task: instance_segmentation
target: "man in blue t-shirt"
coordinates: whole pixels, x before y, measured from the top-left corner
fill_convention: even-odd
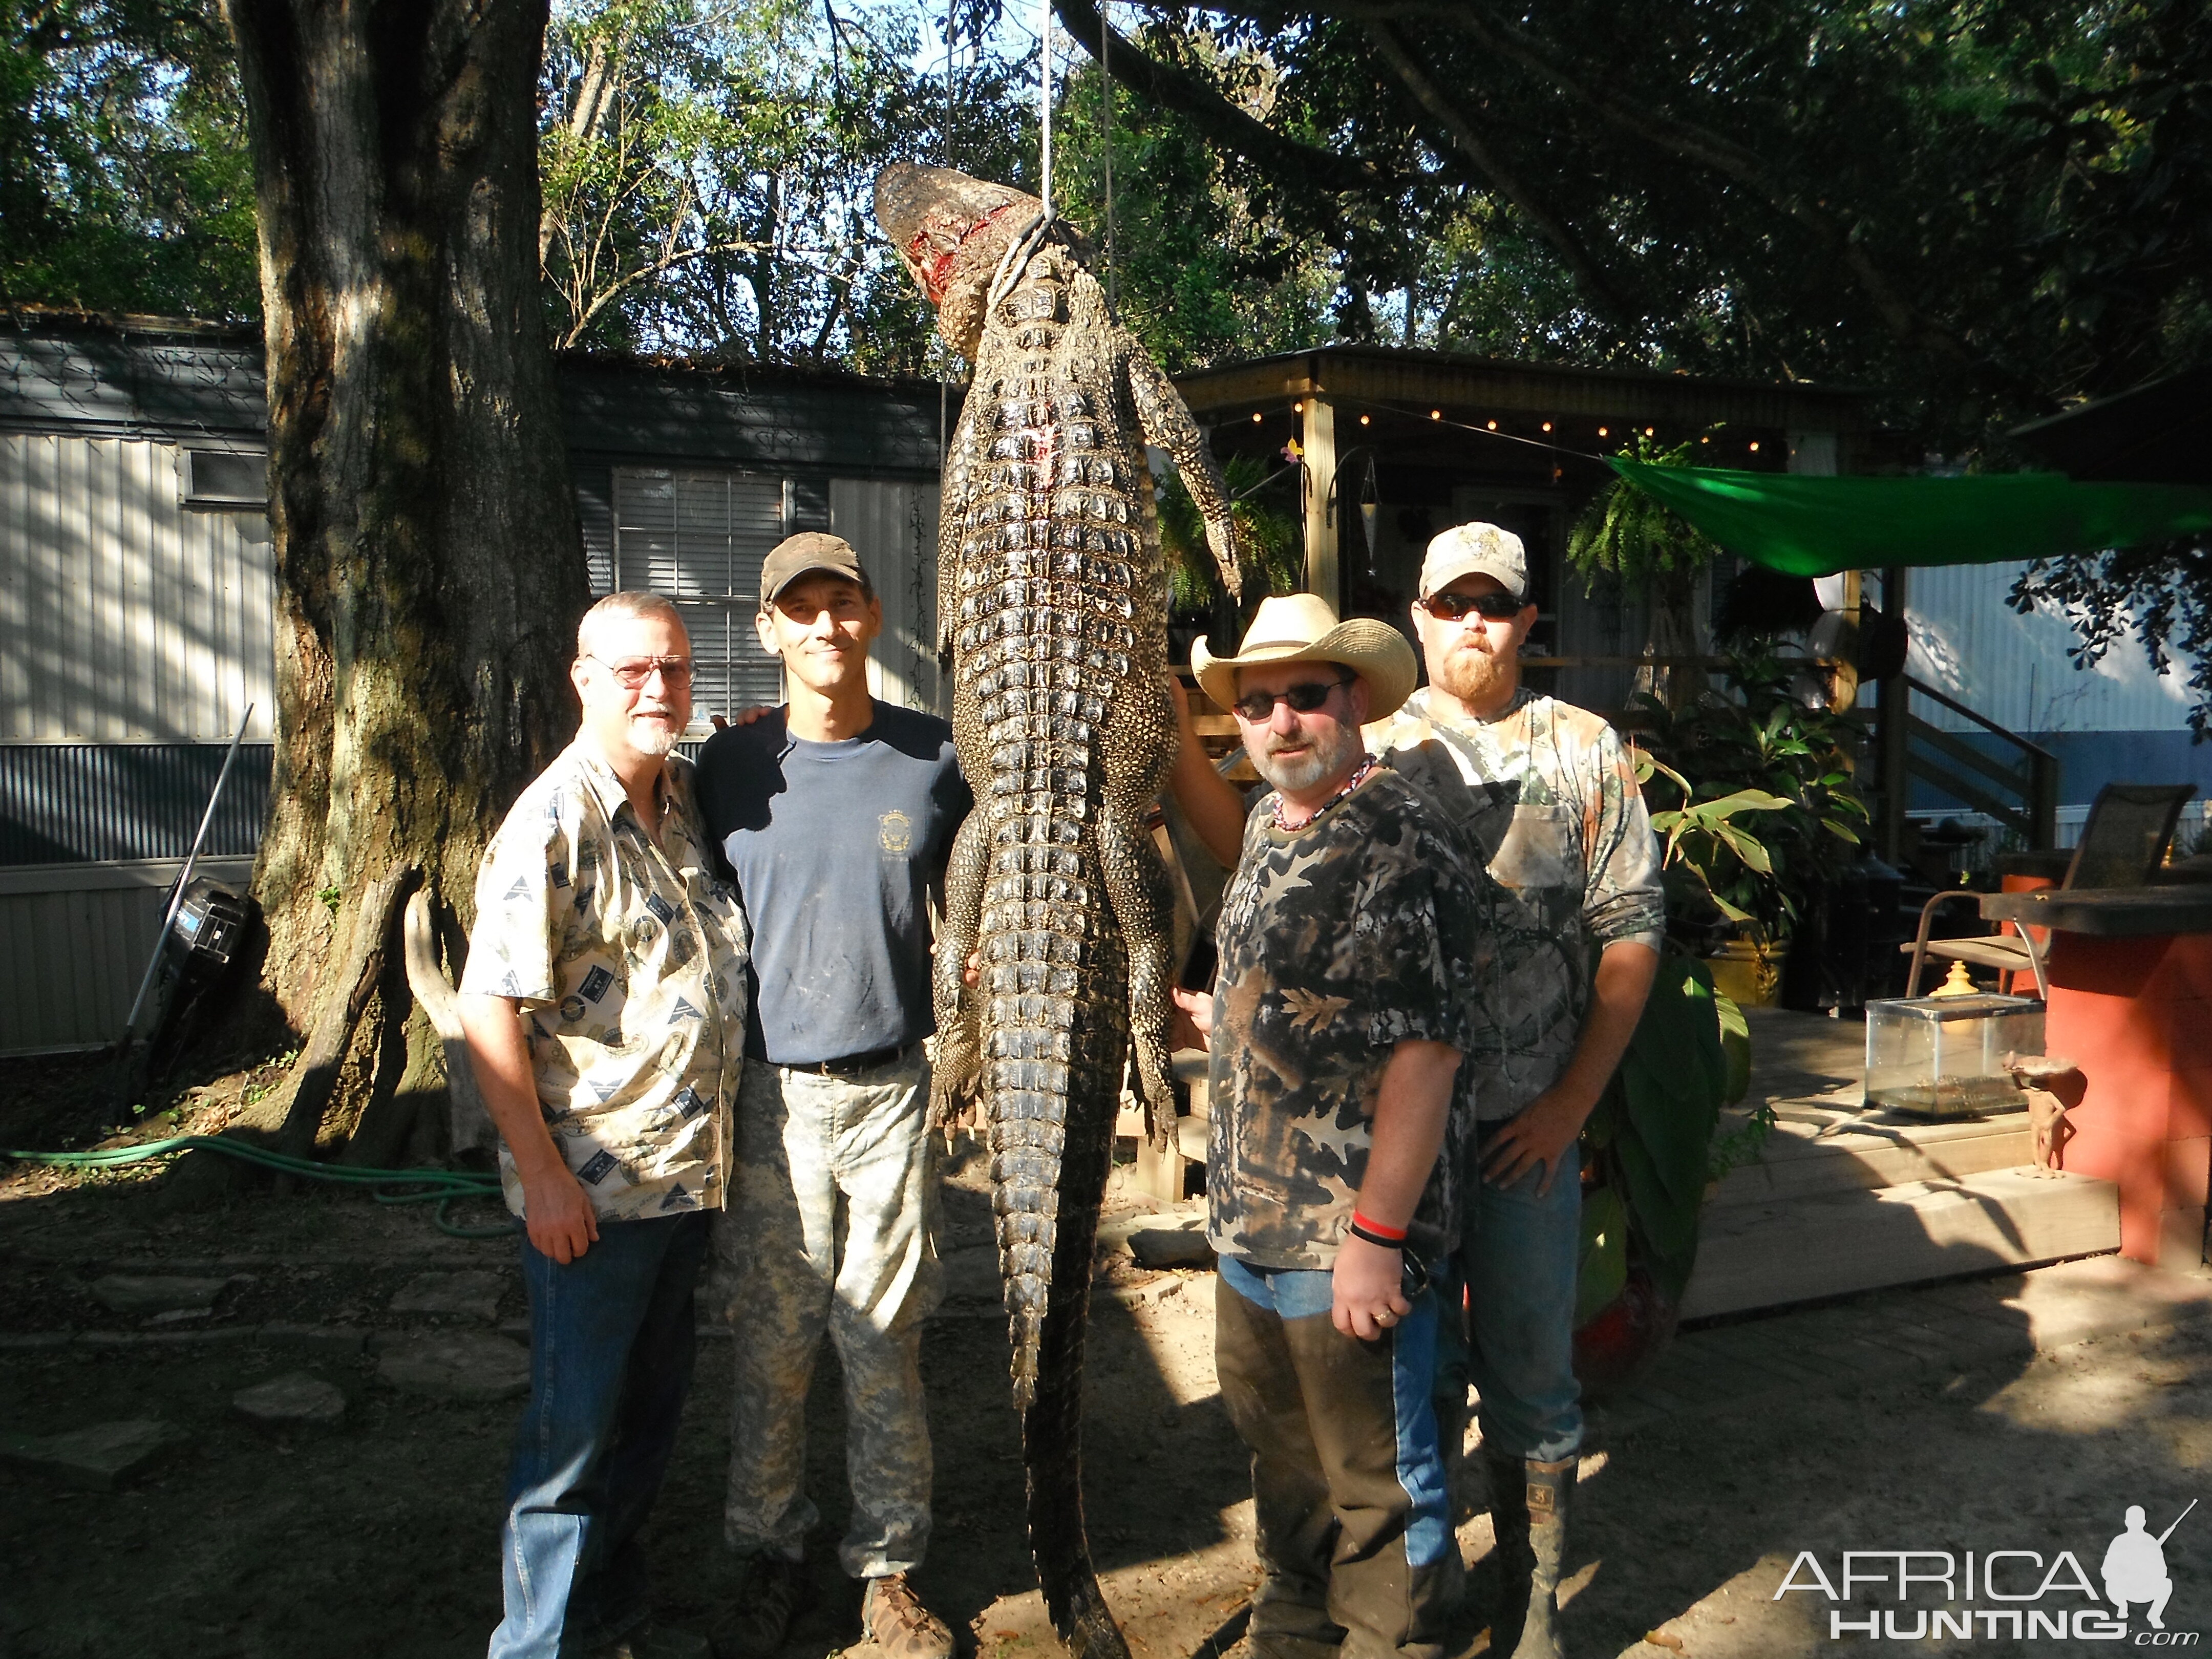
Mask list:
[[[807,532],[781,543],[765,562],[757,628],[762,646],[784,660],[789,702],[708,740],[698,759],[697,791],[702,817],[732,871],[754,933],[744,1069],[736,1113],[737,1170],[713,1238],[738,1340],[725,1534],[743,1565],[743,1583],[713,1637],[725,1659],[757,1659],[779,1649],[806,1591],[803,1540],[818,1516],[805,1489],[805,1400],[823,1335],[835,1343],[844,1381],[853,1514],[838,1554],[847,1573],[866,1582],[861,1612],[867,1635],[896,1659],[951,1659],[952,1635],[908,1584],[928,1541],[932,1461],[918,1363],[920,1322],[938,1298],[927,1070],[921,1043],[933,1031],[930,920],[953,837],[971,805],[946,720],[872,699],[867,687],[868,645],[881,629],[881,606],[852,547],[836,536]]]

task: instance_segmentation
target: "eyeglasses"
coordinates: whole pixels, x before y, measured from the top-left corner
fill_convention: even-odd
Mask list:
[[[1441,592],[1420,601],[1424,608],[1438,619],[1455,623],[1462,620],[1471,612],[1478,613],[1486,620],[1504,621],[1514,619],[1523,607],[1525,601],[1500,590],[1473,595]]]
[[[1237,698],[1231,706],[1249,724],[1259,725],[1271,719],[1277,702],[1286,702],[1294,712],[1308,714],[1322,708],[1336,689],[1352,684],[1358,677],[1348,675],[1331,682],[1301,682],[1278,692],[1256,691]]]
[[[589,658],[608,668],[618,684],[625,690],[641,690],[657,671],[665,684],[674,688],[690,684],[694,665],[690,659],[679,657],[653,657],[629,659],[617,663],[593,656]]]

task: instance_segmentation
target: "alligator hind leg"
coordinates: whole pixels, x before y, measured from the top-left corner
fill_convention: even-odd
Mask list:
[[[938,1036],[933,1068],[931,1125],[940,1129],[949,1126],[978,1099],[981,1086],[980,989],[966,987],[963,977],[968,958],[976,945],[988,850],[985,838],[984,811],[972,811],[956,836],[946,872],[943,923],[938,935],[933,970],[935,1010]]]
[[[1146,1103],[1148,1127],[1155,1145],[1164,1145],[1174,1133],[1176,1117],[1170,1058],[1170,991],[1174,977],[1174,909],[1169,877],[1144,828],[1143,811],[1109,801],[1101,817],[1098,842],[1102,872],[1113,913],[1127,948],[1131,1036]]]

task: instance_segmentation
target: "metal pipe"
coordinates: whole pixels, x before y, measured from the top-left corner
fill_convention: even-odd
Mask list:
[[[127,1048],[157,975],[163,953],[197,860],[208,835],[255,705],[249,702],[232,740],[194,838],[172,891],[145,973],[142,978],[118,1047]]]

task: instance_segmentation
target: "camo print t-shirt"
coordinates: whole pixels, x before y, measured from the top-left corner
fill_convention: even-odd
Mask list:
[[[690,763],[671,755],[664,777],[672,798],[659,846],[645,830],[615,772],[579,739],[522,792],[485,852],[476,889],[477,914],[461,989],[520,1001],[542,1111],[556,1143],[604,1220],[641,1219],[723,1206],[730,1154],[729,1111],[741,1071],[748,933],[734,889],[719,875],[694,800]],[[501,1147],[501,1179],[510,1211],[524,1214],[523,1189],[510,1152]]]
[[[1366,727],[1366,739],[1459,827],[1496,885],[1497,949],[1481,963],[1464,965],[1462,976],[1478,1018],[1477,1041],[1460,1073],[1460,1088],[1476,1090],[1473,1109],[1483,1121],[1513,1117],[1559,1079],[1577,1045],[1590,994],[1594,951],[1626,940],[1660,948],[1665,927],[1658,848],[1626,745],[1599,716],[1522,687],[1501,716],[1486,722],[1462,722],[1433,710],[1430,689],[1419,690],[1392,718]]]
[[[1350,795],[1297,832],[1274,829],[1272,792],[1255,805],[1216,930],[1220,961],[1214,994],[1207,1170],[1210,1240],[1217,1252],[1273,1270],[1331,1268],[1365,1176],[1381,1076],[1397,1042],[1422,1039],[1466,1050],[1471,1021],[1451,967],[1481,952],[1482,880],[1446,827],[1396,772],[1379,765]],[[1443,1242],[1455,1224],[1456,1134],[1451,1128],[1410,1231],[1426,1249]]]

